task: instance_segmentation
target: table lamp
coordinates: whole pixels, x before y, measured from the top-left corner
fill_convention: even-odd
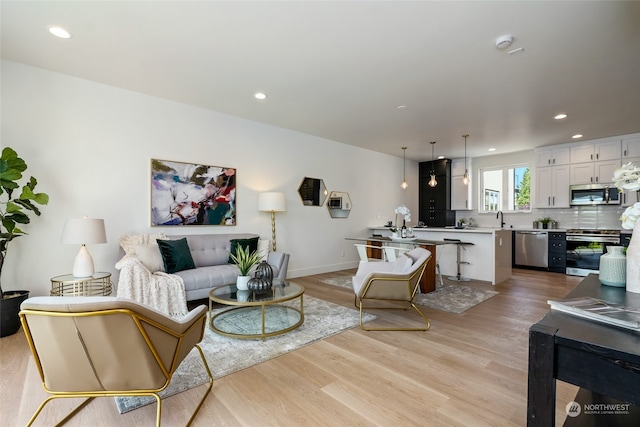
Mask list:
[[[91,277],[94,273],[94,266],[92,257],[86,247],[86,244],[98,244],[107,242],[104,223],[104,219],[97,219],[85,217],[81,218],[67,219],[62,236],[62,244],[80,244],[82,245],[78,254],[75,259],[72,273],[74,277]]]
[[[272,232],[272,250],[276,252],[276,237],[275,214],[276,211],[286,211],[286,202],[284,193],[278,192],[264,192],[259,194],[258,207],[259,211],[271,212]]]

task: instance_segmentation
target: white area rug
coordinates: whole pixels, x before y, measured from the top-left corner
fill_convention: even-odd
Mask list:
[[[443,287],[438,281],[435,291],[426,294],[418,293],[413,301],[418,305],[458,314],[462,313],[472,307],[500,293],[496,291],[486,290],[450,281],[443,277]],[[324,279],[323,282],[332,285],[350,289],[352,290],[351,276],[344,276],[331,279]],[[473,284],[473,281],[463,283]]]
[[[211,331],[207,324],[205,336],[200,345],[204,352],[215,380],[216,379],[244,369],[359,325],[359,314],[357,310],[304,295],[304,323],[297,329],[283,335],[267,338],[264,342],[260,339],[252,340],[235,339],[221,336]],[[175,373],[170,384],[160,395],[164,398],[206,383],[208,378],[197,349],[194,349],[181,364]],[[155,402],[155,398],[143,397],[115,397],[119,412],[124,413]],[[375,320],[375,316],[368,314],[362,316],[365,322]],[[299,300],[289,302],[294,306],[299,307]],[[228,308],[224,307],[214,310],[214,314]]]

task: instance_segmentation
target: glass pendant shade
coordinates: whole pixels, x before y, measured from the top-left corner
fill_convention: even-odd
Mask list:
[[[466,169],[463,177],[462,182],[464,185],[468,185],[470,180],[469,179]]]
[[[462,182],[464,185],[468,185],[470,181],[468,174],[467,163],[467,152],[466,154],[467,148],[467,140],[468,134],[464,134],[463,136],[464,140],[464,154],[465,168],[465,172],[463,177]]]
[[[408,184],[406,180],[406,148],[408,147],[402,147],[403,153],[403,180],[401,184],[401,187],[403,190],[408,188]]]
[[[430,143],[432,147],[432,157],[431,164],[432,170],[430,173],[430,180],[428,181],[428,185],[433,188],[437,186],[437,182],[436,178],[435,173],[433,170],[434,166],[434,146],[436,143],[436,141],[431,141]]]

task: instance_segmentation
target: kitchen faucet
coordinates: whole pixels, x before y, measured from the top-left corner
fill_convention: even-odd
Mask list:
[[[501,224],[500,228],[504,228],[505,223],[503,217],[503,213],[502,211],[498,211],[496,217],[496,218],[500,218],[501,222]]]

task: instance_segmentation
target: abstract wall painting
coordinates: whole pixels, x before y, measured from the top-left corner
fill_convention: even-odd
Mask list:
[[[207,225],[236,226],[236,168],[212,166],[188,163],[151,159],[151,226]]]

